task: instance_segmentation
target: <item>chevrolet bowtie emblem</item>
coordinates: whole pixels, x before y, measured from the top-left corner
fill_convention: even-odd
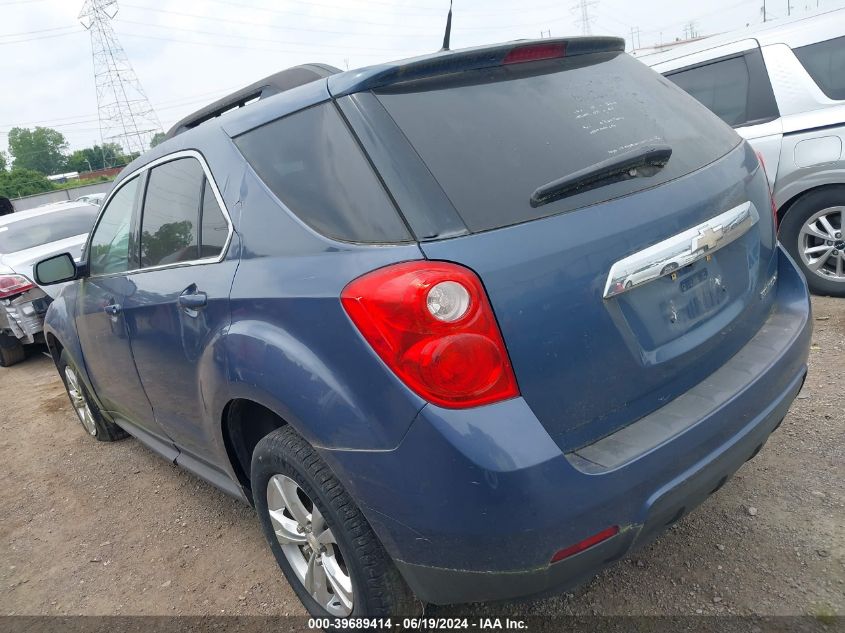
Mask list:
[[[700,260],[711,261],[713,253],[745,235],[759,220],[758,210],[749,200],[720,214],[626,257],[613,264],[606,280],[603,297],[607,299],[669,275],[674,280],[682,276],[682,270]]]

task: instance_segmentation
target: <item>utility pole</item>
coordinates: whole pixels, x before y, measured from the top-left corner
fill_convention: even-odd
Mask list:
[[[633,51],[640,47],[640,37],[639,39],[640,31],[640,27],[631,27],[631,47]]]
[[[762,9],[763,22],[765,23],[767,20],[766,1],[767,0],[763,0]]]
[[[108,142],[118,143],[127,154],[146,151],[153,135],[162,130],[162,126],[145,93],[114,31],[111,22],[119,10],[117,0],[86,0],[77,19],[90,33],[101,142],[101,146]],[[105,153],[102,147],[103,159],[105,165]]]

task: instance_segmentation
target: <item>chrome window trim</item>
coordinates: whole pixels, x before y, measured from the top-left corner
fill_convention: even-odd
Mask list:
[[[86,262],[90,268],[90,243],[104,213],[113,197],[122,187],[149,170],[166,163],[183,158],[195,158],[200,163],[207,181],[211,187],[215,197],[228,226],[228,235],[219,256],[215,257],[210,257],[149,267],[142,267],[120,272],[94,275],[87,275],[91,279],[109,278],[124,275],[132,275],[144,272],[199,265],[218,263],[226,259],[234,234],[234,226],[229,212],[220,193],[218,186],[204,157],[197,149],[181,150],[168,154],[146,164],[129,173],[109,194],[102,204],[100,212],[96,219],[94,226],[85,245]],[[146,192],[144,190],[139,211],[139,228],[142,228],[143,218],[143,206],[145,202]]]
[[[621,294],[679,270],[710,255],[744,235],[759,221],[759,214],[755,206],[751,201],[747,201],[693,227],[637,252],[614,263],[609,272],[602,297],[607,299]]]

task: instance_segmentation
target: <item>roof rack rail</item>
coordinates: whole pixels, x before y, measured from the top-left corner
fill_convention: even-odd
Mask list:
[[[206,106],[175,123],[166,134],[166,140],[171,138],[234,109],[242,107],[251,103],[340,72],[337,68],[324,64],[312,63],[297,66],[281,71],[249,85]]]

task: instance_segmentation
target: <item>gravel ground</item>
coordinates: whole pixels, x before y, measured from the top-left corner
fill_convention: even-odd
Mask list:
[[[90,440],[76,420],[51,361],[37,352],[22,365],[0,370],[0,472],[0,614],[165,615],[210,615],[219,614],[304,615],[303,609],[274,563],[252,510],[156,456],[133,439],[109,445]],[[492,615],[567,614],[584,615],[807,614],[821,618],[845,614],[845,312],[845,300],[814,298],[815,331],[808,382],[785,421],[760,454],[706,503],[646,549],[612,567],[579,591],[539,601],[429,609],[432,615]]]

